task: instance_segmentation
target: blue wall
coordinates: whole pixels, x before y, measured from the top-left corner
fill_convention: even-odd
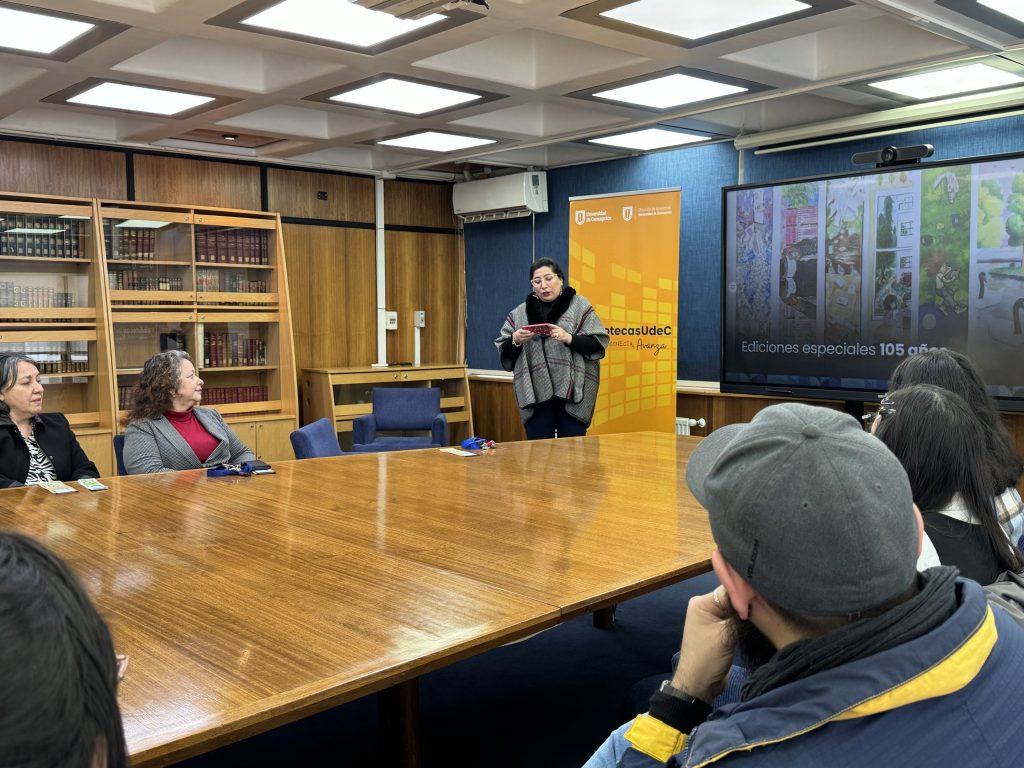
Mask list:
[[[720,333],[721,187],[737,183],[739,156],[731,144],[718,144],[548,171],[549,213],[536,215],[536,255],[533,249],[533,222],[530,218],[465,226],[468,316],[467,359],[471,368],[492,369],[500,368],[493,342],[508,311],[528,294],[528,267],[534,257],[549,256],[567,266],[569,197],[671,187],[682,187],[679,288],[680,296],[678,379],[716,381],[719,377]],[[1010,117],[963,125],[931,129],[814,148],[764,155],[744,152],[744,184],[856,170],[849,160],[854,153],[894,145],[901,146],[930,143],[936,147],[931,161],[1024,151],[1024,117]]]

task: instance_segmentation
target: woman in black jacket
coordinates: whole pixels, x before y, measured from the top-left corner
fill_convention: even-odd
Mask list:
[[[0,352],[0,488],[8,488],[54,480],[66,481],[100,476],[98,470],[79,445],[66,417],[58,413],[42,413],[43,393],[38,367],[30,357],[15,352]]]

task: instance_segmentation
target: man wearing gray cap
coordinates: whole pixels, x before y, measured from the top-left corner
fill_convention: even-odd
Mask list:
[[[915,568],[923,530],[905,472],[894,455],[847,414],[790,402],[763,410],[750,423],[720,428],[700,443],[689,460],[685,479],[707,511],[717,548],[711,559],[721,584],[713,593],[690,599],[678,666],[651,699],[649,711],[615,733],[587,764],[631,767],[728,765],[845,767],[915,765],[1024,766],[1024,741],[1018,733],[1024,708],[1024,631],[1000,610],[990,610],[981,587],[943,566],[918,573]],[[748,655],[751,670],[738,701],[713,709],[710,704],[724,689],[736,649],[768,647],[762,663]]]

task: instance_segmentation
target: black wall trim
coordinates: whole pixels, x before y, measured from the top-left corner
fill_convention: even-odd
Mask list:
[[[345,228],[368,229],[373,230],[375,227],[372,222],[357,222],[330,220],[307,218],[282,216],[281,220],[283,224],[293,224],[313,226],[319,226]]]
[[[410,232],[414,233],[433,234],[458,235],[462,234],[462,230],[457,228],[420,226],[406,225],[385,225],[385,230],[389,231]]]
[[[268,173],[267,167],[261,164],[260,169],[260,205],[262,211],[269,211]]]
[[[131,151],[125,153],[126,184],[125,188],[127,201],[136,201],[134,155]]]

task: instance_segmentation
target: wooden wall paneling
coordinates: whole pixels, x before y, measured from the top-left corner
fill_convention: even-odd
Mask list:
[[[413,312],[420,309],[426,311],[426,327],[421,330],[421,364],[439,364],[464,363],[458,357],[463,329],[460,324],[460,308],[464,300],[464,279],[460,266],[459,237],[452,235],[389,231],[385,233],[387,309],[398,311],[398,330],[388,332],[388,360],[391,364],[414,360]]]
[[[124,199],[127,195],[126,157],[124,152],[0,140],[0,189],[11,192],[113,199]]]
[[[476,436],[492,439],[499,443],[525,440],[526,436],[517,405],[511,380],[503,381],[493,381],[477,379],[470,379],[470,392],[473,405],[473,419]]]
[[[158,202],[243,210],[261,210],[260,169],[254,165],[139,154],[134,156],[135,192],[137,201]]]
[[[308,225],[284,224],[283,229],[287,259],[287,274],[293,326],[296,370],[313,367],[366,366],[376,361],[376,321],[374,235],[373,230]]]
[[[375,215],[373,178],[365,177],[318,173],[307,171],[269,168],[267,172],[268,202],[269,209],[287,217],[352,222],[373,223]],[[327,193],[327,200],[316,199],[319,192]]]
[[[455,228],[459,226],[453,210],[451,184],[408,181],[386,181],[384,187],[385,224],[428,227]]]
[[[677,392],[676,402],[677,406],[676,411],[677,417],[681,417],[698,420],[703,418],[707,425],[703,428],[691,427],[691,434],[698,436],[704,436],[710,433],[713,413],[712,397],[708,394]]]

